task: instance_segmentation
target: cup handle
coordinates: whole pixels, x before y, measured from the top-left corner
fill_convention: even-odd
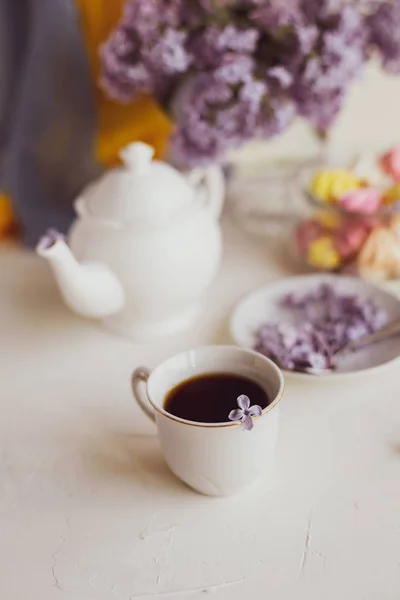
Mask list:
[[[140,407],[147,416],[155,423],[155,417],[154,412],[149,403],[146,391],[146,384],[150,375],[150,370],[144,367],[139,367],[132,373],[131,383],[133,395]]]

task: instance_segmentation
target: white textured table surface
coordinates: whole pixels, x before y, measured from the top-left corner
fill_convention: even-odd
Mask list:
[[[95,325],[76,318],[62,306],[46,264],[16,248],[0,248],[1,419],[0,429],[0,600],[54,599],[81,600],[133,600],[137,598],[200,599],[212,591],[219,600],[265,599],[284,600],[398,600],[400,596],[400,376],[397,366],[378,376],[336,386],[289,384],[282,406],[281,433],[275,482],[262,480],[240,496],[221,500],[199,496],[179,482],[164,466],[154,434],[153,428],[132,401],[129,386],[130,371],[141,363],[151,365],[177,350],[204,343],[227,342],[226,318],[234,302],[245,292],[282,274],[271,262],[263,242],[250,239],[225,222],[226,251],[221,276],[209,295],[202,324],[180,337],[163,344],[140,346],[110,336]]]

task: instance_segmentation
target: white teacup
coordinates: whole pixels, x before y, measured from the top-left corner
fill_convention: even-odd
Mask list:
[[[282,397],[284,388],[283,376],[279,368],[270,360],[257,353],[234,346],[209,346],[183,352],[165,361],[151,372],[145,368],[136,369],[132,376],[132,386],[134,395],[141,408],[156,423],[165,459],[173,473],[191,487],[202,494],[216,496],[225,496],[237,493],[263,474],[270,473],[273,465],[278,432],[278,404]],[[202,423],[185,420],[168,413],[164,408],[164,402],[170,390],[185,380],[206,373],[230,373],[244,376],[255,381],[265,389],[271,401],[259,417],[254,417],[254,428],[250,431],[244,430],[240,421],[227,421],[223,423]]]

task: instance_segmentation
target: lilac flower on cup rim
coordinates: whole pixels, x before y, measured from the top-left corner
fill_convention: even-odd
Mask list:
[[[237,399],[237,403],[239,408],[232,410],[229,414],[229,419],[233,421],[241,421],[242,423],[243,429],[250,431],[254,425],[253,420],[253,416],[260,416],[262,413],[262,408],[258,405],[250,406],[250,400],[248,396],[244,395],[240,395]]]

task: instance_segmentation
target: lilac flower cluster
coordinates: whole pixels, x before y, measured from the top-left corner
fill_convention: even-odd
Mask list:
[[[126,103],[143,93],[152,93],[171,114],[176,123],[176,129],[172,142],[173,151],[184,163],[197,164],[218,159],[228,150],[254,137],[269,137],[284,131],[296,114],[308,119],[313,126],[324,132],[329,127],[340,110],[349,85],[358,75],[371,52],[376,52],[381,56],[384,67],[392,72],[400,72],[400,0],[216,0],[130,0],[126,4],[121,22],[101,49],[102,67],[101,85],[111,97]]]
[[[383,65],[387,71],[396,74],[400,74],[400,4],[399,0],[383,2],[378,4],[376,10],[367,17],[367,26],[369,34],[369,40],[372,45],[377,48],[382,58]]]
[[[257,330],[254,348],[271,359],[286,370],[302,370],[308,367],[322,369],[334,367],[333,354],[347,343],[379,329],[387,322],[387,315],[370,300],[356,295],[342,295],[336,292],[331,285],[323,284],[313,292],[300,296],[292,294],[283,297],[280,303],[281,307],[288,310],[289,319],[287,323],[281,324],[270,323],[264,324]]]

